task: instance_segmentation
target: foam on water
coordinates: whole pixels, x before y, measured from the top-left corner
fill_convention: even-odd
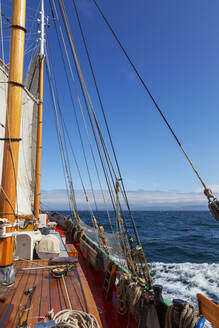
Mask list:
[[[196,298],[196,293],[201,293],[215,302],[219,304],[219,264],[212,264],[204,263],[200,264],[194,263],[170,263],[154,262],[150,263],[150,267],[151,273],[154,283],[163,285],[163,296],[169,300],[176,298],[178,298],[189,301],[192,304],[196,306],[197,305]]]

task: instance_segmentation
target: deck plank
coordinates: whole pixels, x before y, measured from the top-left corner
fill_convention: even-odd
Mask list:
[[[96,306],[95,301],[91,302],[88,300],[93,299],[93,297],[86,278],[85,278],[84,274],[80,265],[77,268],[77,272],[79,280],[80,280],[83,291],[84,296],[87,304],[88,313],[92,313],[96,318],[99,317],[99,313]]]
[[[12,314],[10,317],[8,325],[11,328],[16,327],[19,321],[20,310],[23,305],[24,305],[25,297],[24,292],[27,288],[29,281],[31,277],[31,271],[23,272],[20,271],[16,273],[16,278],[14,286],[11,291],[12,293],[14,287],[15,291],[15,294],[12,303],[14,306]],[[28,263],[27,265],[25,262],[24,266],[26,267],[30,265],[31,267],[32,263]],[[14,266],[16,270],[16,267],[18,262],[16,262]],[[18,282],[20,279],[20,283],[18,287]],[[7,300],[6,299],[6,304],[11,304],[7,302]],[[10,299],[10,294],[8,298]]]
[[[14,305],[11,315],[6,328],[15,328],[19,322],[19,306],[24,307],[29,297],[23,293],[34,286],[37,286],[33,296],[28,319],[28,324],[33,324],[39,321],[39,317],[43,317],[52,309],[56,313],[66,308],[69,308],[69,304],[62,278],[56,279],[51,276],[49,269],[45,268],[44,269],[21,271],[16,271],[16,278],[14,286],[12,287],[5,303]],[[86,279],[79,263],[77,263],[72,271],[68,272],[67,276],[64,277],[72,308],[76,310],[88,312],[95,316],[101,328],[100,317],[95,303]],[[26,267],[48,266],[48,260],[35,260],[33,261],[18,261],[14,263],[15,270]],[[21,323],[26,319],[26,313],[22,318]]]
[[[82,311],[87,312],[88,312],[87,305],[83,297],[81,292],[81,288],[77,278],[76,272],[78,271],[74,269],[73,274],[71,277],[71,281],[70,282],[73,287],[76,291],[78,302],[80,303],[81,309]]]
[[[77,309],[81,311],[85,311],[83,302],[80,298],[80,292],[76,283],[75,280],[73,273],[74,271],[69,276],[65,277],[65,281],[66,285],[69,295],[71,303],[71,305],[73,309]],[[64,290],[64,285],[62,281],[63,288]],[[68,300],[67,303],[68,305]],[[66,293],[65,294],[66,296]]]

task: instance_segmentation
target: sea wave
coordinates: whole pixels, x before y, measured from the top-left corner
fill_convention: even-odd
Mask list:
[[[205,263],[200,264],[198,263],[171,263],[153,262],[149,264],[151,273],[154,283],[163,285],[163,296],[169,300],[173,299],[178,298],[188,301],[197,307],[196,294],[200,293],[204,295],[213,301],[218,304],[219,302],[219,264],[211,263],[213,264]]]

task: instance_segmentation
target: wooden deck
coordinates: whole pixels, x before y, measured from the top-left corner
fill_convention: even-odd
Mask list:
[[[35,260],[33,261],[18,261],[14,263],[14,265],[16,272],[16,280],[14,286],[11,287],[10,292],[6,300],[5,304],[13,304],[14,306],[7,325],[5,326],[8,328],[16,328],[19,324],[21,325],[26,319],[28,311],[22,312],[25,313],[21,318],[22,311],[27,303],[29,295],[25,295],[25,291],[35,286],[37,287],[33,295],[30,307],[27,324],[32,324],[31,327],[34,327],[34,323],[40,322],[40,318],[45,316],[52,308],[56,313],[64,309],[69,309],[70,308],[64,285],[62,278],[57,279],[52,277],[49,270],[45,268],[36,270],[18,271],[22,268],[42,266],[48,266],[48,260]],[[72,308],[72,309],[87,312],[94,315],[101,328],[102,326],[98,311],[89,287],[86,279],[79,263],[77,262],[72,271],[68,272],[67,276],[64,277]]]

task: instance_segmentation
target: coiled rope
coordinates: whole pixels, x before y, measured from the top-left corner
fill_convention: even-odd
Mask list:
[[[116,293],[117,291],[118,304],[119,302],[118,307],[119,305],[118,312],[121,314],[125,314],[127,311],[127,304],[126,291],[127,285],[130,279],[128,275],[124,274],[120,276],[120,280],[117,289]]]
[[[48,313],[52,320],[56,321],[56,327],[63,328],[100,328],[100,327],[95,317],[91,314],[85,312],[73,310],[66,309],[61,311],[56,314],[54,314],[53,308],[49,313]]]
[[[129,309],[132,314],[135,315],[137,314],[137,305],[141,297],[142,293],[142,288],[134,283],[136,282],[131,282],[128,287],[127,292],[127,296],[129,304]]]
[[[137,318],[141,317],[142,313],[141,302],[142,296],[142,292],[143,292],[142,288],[135,283],[131,279],[127,274],[120,275],[120,280],[117,288],[118,308],[119,306],[118,312],[121,314],[125,314],[129,310]],[[165,318],[165,328],[175,328],[176,326],[179,328],[195,328],[200,319],[199,311],[186,301],[183,309],[178,318],[178,313],[175,313],[174,305],[168,307]]]
[[[190,304],[187,301],[186,303],[183,310],[182,311],[179,320],[178,327],[181,328],[195,328],[200,319],[199,311]],[[174,328],[173,320],[174,316],[174,307],[172,304],[167,310],[165,320],[165,328]]]
[[[135,282],[131,281],[130,277],[126,274],[120,275],[120,279],[119,284],[117,288],[117,295],[119,306],[118,312],[121,314],[125,314],[127,312],[128,308],[132,314],[136,316],[138,312],[139,314],[138,308],[138,304],[142,294],[142,288],[135,283]]]

